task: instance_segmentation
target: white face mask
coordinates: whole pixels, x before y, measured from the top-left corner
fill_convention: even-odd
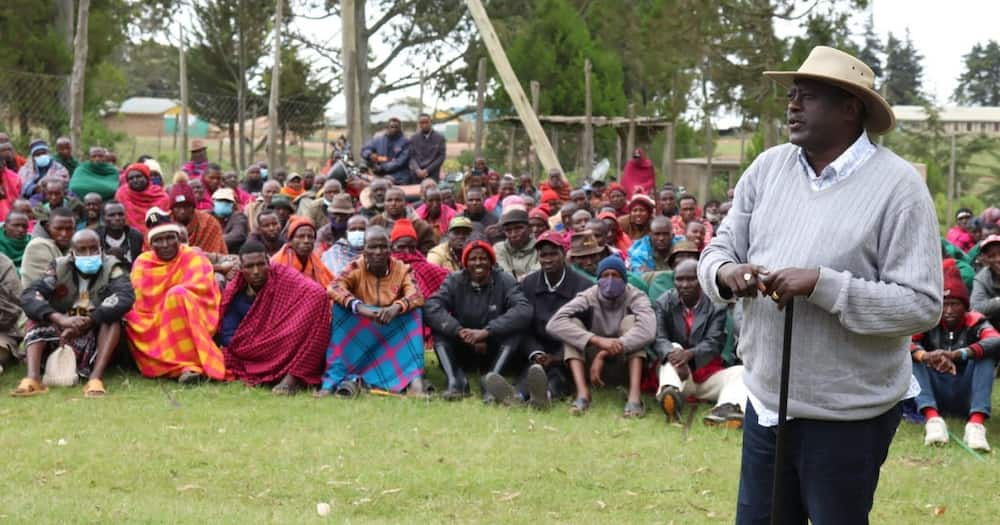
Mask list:
[[[354,230],[347,232],[347,240],[349,245],[354,248],[358,249],[363,248],[365,239],[365,231],[360,231]]]

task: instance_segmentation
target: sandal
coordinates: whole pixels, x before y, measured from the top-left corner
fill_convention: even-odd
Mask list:
[[[190,370],[185,370],[178,377],[178,384],[195,384],[200,382],[205,378],[201,373]]]
[[[623,413],[623,418],[640,418],[644,417],[645,413],[645,408],[644,403],[641,401],[637,403],[630,402],[626,402]]]
[[[337,396],[352,399],[357,397],[360,393],[361,388],[357,381],[351,380],[343,380],[336,388],[335,392]]]
[[[89,379],[83,390],[84,397],[89,398],[97,398],[104,397],[107,393],[102,380],[98,379]]]
[[[28,378],[26,377],[21,380],[15,390],[11,392],[11,396],[16,397],[29,397],[38,395],[47,394],[49,390],[47,386],[46,386],[36,379]]]
[[[332,394],[332,390],[324,388],[319,388],[313,393],[313,397],[317,399],[328,397]]]
[[[586,398],[576,398],[571,404],[569,409],[570,415],[576,416],[580,416],[590,409],[590,400]]]

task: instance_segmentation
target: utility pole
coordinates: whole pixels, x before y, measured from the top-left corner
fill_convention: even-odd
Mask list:
[[[482,157],[482,149],[484,130],[484,113],[486,81],[486,58],[480,58],[478,62],[477,83],[476,121],[474,151],[475,158]]]
[[[88,31],[89,9],[90,0],[79,0],[77,26],[74,41],[74,58],[70,83],[70,136],[74,147],[81,148],[82,123],[84,99],[85,77],[85,72],[88,50]]]
[[[947,209],[946,220],[951,221],[953,217],[953,206],[955,194],[955,173],[956,151],[956,136],[954,132],[951,134],[950,149],[950,155],[948,175],[947,200]]]
[[[345,98],[345,120],[348,130],[348,137],[352,157],[356,161],[360,161],[360,151],[363,139],[361,117],[361,99],[359,90],[357,41],[356,6],[356,0],[341,0],[342,46],[343,78]]]
[[[179,63],[181,106],[180,120],[179,125],[181,137],[178,153],[178,160],[175,169],[179,169],[187,157],[188,147],[188,84],[186,60],[185,39],[183,26],[180,27]]]
[[[585,60],[584,70],[585,90],[585,111],[583,152],[582,173],[584,180],[589,180],[593,166],[594,157],[593,144],[592,107],[591,84],[591,77],[592,65],[589,58]]]
[[[274,54],[268,112],[268,163],[269,169],[274,170],[278,169],[277,134],[279,122],[278,106],[279,102],[280,90],[281,34],[283,0],[277,0],[274,25]]]
[[[503,85],[514,105],[520,119],[532,143],[545,170],[556,170],[563,172],[558,160],[535,114],[531,109],[529,101],[512,68],[483,5],[481,0],[465,0],[471,15],[478,29],[492,61],[497,70]]]

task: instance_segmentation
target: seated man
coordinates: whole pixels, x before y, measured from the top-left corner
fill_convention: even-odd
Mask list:
[[[373,173],[392,177],[393,181],[397,184],[411,184],[414,178],[409,168],[410,154],[410,146],[409,141],[402,132],[402,126],[400,120],[395,117],[391,117],[383,134],[375,137],[368,143],[364,145],[361,151],[361,156],[368,164]]]
[[[522,363],[516,357],[522,334],[531,322],[531,307],[513,276],[495,267],[495,255],[490,244],[477,240],[469,243],[462,252],[462,271],[450,274],[435,295],[428,299],[425,309],[426,322],[430,325],[434,336],[434,349],[442,369],[447,377],[448,385],[443,397],[447,400],[453,400],[470,395],[466,371],[503,373],[508,367],[512,373],[518,373]],[[492,402],[495,398],[482,387],[484,401]]]
[[[320,191],[316,193],[314,198],[307,200],[306,196],[300,200],[299,205],[296,214],[308,217],[321,231],[329,222],[328,210],[333,204],[335,197],[343,192],[342,184],[337,179],[331,179],[324,182]]]
[[[21,277],[22,287],[26,288],[46,274],[52,262],[57,258],[68,254],[75,227],[76,216],[69,208],[56,208],[49,213],[48,219],[39,223],[31,240],[26,246],[21,266]]]
[[[521,209],[512,209],[505,212],[500,220],[507,239],[494,245],[498,265],[505,271],[513,275],[515,279],[520,280],[530,273],[539,270],[538,255],[534,247],[535,242],[529,231],[528,218],[528,213]]]
[[[8,213],[4,222],[0,228],[0,252],[10,258],[16,268],[20,267],[22,262],[23,256],[31,237],[28,233],[28,227],[29,221],[28,216],[21,212],[13,210]]]
[[[424,302],[407,264],[390,258],[390,237],[383,227],[371,226],[366,232],[364,254],[328,287],[328,295],[334,301],[332,330],[326,357],[326,368],[317,397],[327,396],[333,391],[350,398],[358,394],[361,385],[392,392],[407,390],[413,394],[423,394],[424,352],[420,308]]]
[[[661,295],[654,304],[657,320],[657,334],[654,348],[660,361],[657,398],[668,420],[680,421],[685,398],[690,396],[716,403],[714,407],[704,418],[704,424],[741,428],[747,395],[742,379],[743,369],[741,365],[723,368],[722,352],[726,341],[726,308],[716,305],[702,292],[697,276],[697,261],[685,260],[676,267],[674,275],[675,288]]]
[[[625,264],[618,256],[606,256],[597,266],[598,283],[575,297],[556,312],[545,327],[550,335],[564,343],[564,358],[571,371],[576,390],[576,398],[570,408],[571,415],[580,415],[589,409],[591,397],[588,382],[598,387],[624,385],[628,386],[628,398],[623,411],[624,417],[642,417],[645,412],[640,396],[640,385],[646,357],[645,349],[656,337],[656,317],[649,300],[644,292],[627,284]]]
[[[259,243],[264,246],[269,257],[280,251],[286,241],[282,234],[279,220],[277,215],[273,210],[265,209],[258,216],[257,225],[256,230],[252,231],[248,236],[248,242],[253,241]]]
[[[223,240],[227,249],[227,253],[238,253],[239,249],[246,240],[249,232],[247,218],[237,204],[235,192],[230,188],[220,188],[212,194],[213,207],[211,214],[218,222],[222,230]]]
[[[365,232],[369,223],[367,218],[362,215],[355,215],[347,219],[345,235],[334,242],[332,246],[321,255],[321,260],[325,267],[332,273],[335,278],[340,276],[354,260],[360,256],[364,247]]]
[[[566,243],[562,233],[547,231],[535,241],[534,247],[537,252],[541,270],[528,274],[521,283],[523,293],[533,308],[532,320],[521,347],[523,354],[531,364],[516,394],[510,384],[499,374],[491,373],[486,376],[486,387],[499,402],[505,403],[515,395],[522,401],[526,401],[536,408],[548,408],[552,399],[560,399],[570,394],[568,373],[565,367],[562,342],[550,336],[546,329],[547,323],[560,308],[592,285],[586,278],[569,268],[566,262]]]
[[[125,207],[116,201],[110,201],[104,205],[104,222],[96,230],[101,241],[102,249],[106,254],[114,256],[124,263],[127,270],[131,271],[132,264],[143,250],[143,234],[127,224]]]
[[[473,230],[473,224],[467,217],[457,216],[451,220],[446,240],[432,249],[427,256],[428,261],[452,272],[461,270],[462,253]]]
[[[632,239],[635,241],[649,234],[650,230],[650,221],[655,211],[656,205],[652,198],[644,194],[636,194],[632,198],[629,204],[629,213],[618,218],[618,222],[621,230]]]
[[[384,212],[373,217],[369,221],[370,225],[383,227],[387,231],[391,231],[396,220],[409,219],[412,226],[418,235],[418,248],[422,253],[426,253],[438,243],[439,237],[431,225],[418,217],[407,205],[405,192],[397,186],[387,189],[384,201]]]
[[[685,239],[695,244],[699,252],[705,248],[705,239],[706,229],[704,224],[696,221],[692,221],[687,224],[685,234]]]
[[[212,264],[201,252],[181,242],[182,227],[172,221],[165,211],[153,207],[147,214],[147,237],[151,250],[143,252],[134,263],[131,275],[132,284],[135,291],[135,304],[125,317],[128,341],[138,368],[144,376],[177,378],[180,383],[194,382],[206,377],[217,380],[228,380],[223,354],[214,341],[213,336],[219,324],[219,308],[221,295],[215,280]]]
[[[22,287],[16,267],[6,255],[0,252],[0,374],[2,374],[4,366],[13,360],[21,339],[21,331],[18,325],[22,313],[21,300]]]
[[[263,183],[260,193],[252,202],[247,205],[245,213],[248,219],[248,226],[251,230],[255,230],[258,225],[257,220],[263,211],[272,207],[272,198],[280,193],[281,186],[277,182],[269,180]]]
[[[218,254],[227,254],[228,250],[223,237],[223,231],[218,221],[207,212],[196,209],[196,197],[192,186],[186,183],[178,183],[173,185],[170,192],[171,213],[174,223],[186,228],[189,246],[199,248],[205,253]]]
[[[240,250],[240,273],[227,286],[223,293],[221,305],[222,318],[219,335],[226,366],[236,378],[250,385],[278,383],[271,390],[276,395],[294,395],[305,385],[319,385],[329,334],[330,312],[326,291],[315,282],[286,266],[271,264],[263,245],[249,240]]]
[[[36,220],[41,221],[47,216],[50,211],[56,208],[64,207],[72,210],[78,222],[82,223],[85,216],[85,211],[83,203],[77,198],[66,194],[66,184],[61,179],[54,177],[45,177],[39,185],[40,194],[36,195],[37,200],[32,200],[34,206],[32,210]]]
[[[972,309],[984,315],[995,326],[1000,324],[1000,235],[991,235],[980,242],[980,259],[983,263],[982,269],[975,275],[972,288],[971,301]]]
[[[75,354],[77,375],[88,380],[83,390],[85,397],[99,397],[107,394],[102,380],[104,372],[120,342],[122,331],[122,319],[132,306],[135,298],[128,274],[117,258],[102,253],[99,238],[93,230],[83,229],[72,237],[71,254],[55,259],[44,277],[36,280],[24,289],[21,299],[25,314],[33,322],[25,337],[27,375],[11,394],[16,397],[46,393],[48,389],[42,382],[42,361],[44,356],[64,344],[69,346]]]
[[[655,271],[665,271],[671,269],[669,262],[674,236],[670,219],[663,216],[657,216],[650,222],[650,234],[635,241],[627,252],[633,271],[640,273]]]
[[[319,255],[314,252],[316,236],[316,229],[308,218],[296,216],[290,219],[287,230],[288,241],[282,249],[271,258],[272,263],[288,266],[316,282],[325,288],[332,282],[334,276],[322,262]]]
[[[596,284],[599,278],[598,267],[600,261],[609,256],[613,256],[624,262],[622,256],[613,252],[610,247],[601,245],[597,238],[590,229],[579,233],[574,233],[570,239],[570,256],[571,268],[580,273],[592,283]],[[648,286],[639,275],[627,271],[626,276],[627,283],[637,288],[644,293],[648,293]]]
[[[451,272],[427,261],[426,257],[417,249],[417,233],[408,219],[397,220],[390,236],[392,257],[410,266],[415,282],[423,297],[430,297],[437,292],[444,280]],[[429,328],[425,326],[425,335],[429,335]]]
[[[988,452],[990,447],[986,438],[985,419],[990,416],[994,370],[1000,354],[1000,334],[981,313],[969,310],[969,294],[954,264],[946,264],[944,271],[944,305],[940,323],[928,331],[914,336],[911,348],[913,374],[920,386],[920,392],[916,398],[917,409],[925,416],[925,445],[945,444],[950,439],[942,413],[968,418],[963,439],[970,449]]]
[[[101,226],[102,220],[103,199],[98,193],[88,193],[83,198],[84,214],[83,227],[94,230]]]

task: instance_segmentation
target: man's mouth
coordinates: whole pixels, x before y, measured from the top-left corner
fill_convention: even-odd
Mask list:
[[[788,127],[790,131],[796,131],[801,130],[805,123],[801,120],[797,118],[789,118],[787,122],[788,122]]]

